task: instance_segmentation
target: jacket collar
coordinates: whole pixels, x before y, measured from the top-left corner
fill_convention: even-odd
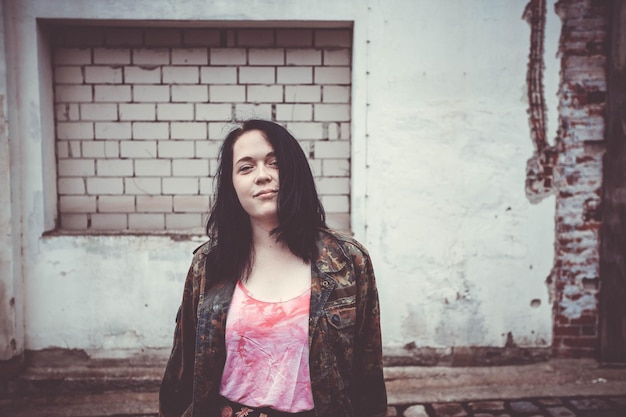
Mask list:
[[[317,244],[319,255],[317,260],[315,263],[317,270],[323,273],[335,273],[341,271],[346,266],[347,258],[336,237],[332,235],[329,231],[321,231]]]

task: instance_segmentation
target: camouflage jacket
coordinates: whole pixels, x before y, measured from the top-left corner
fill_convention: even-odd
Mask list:
[[[387,400],[383,376],[379,302],[372,265],[367,250],[352,238],[334,231],[321,231],[318,245],[320,256],[312,265],[312,281],[309,326],[310,355],[309,360],[313,397],[316,417],[381,417],[385,415]],[[182,303],[177,315],[173,347],[162,381],[159,398],[159,417],[216,417],[220,415],[216,403],[226,356],[225,341],[225,323],[235,284],[234,282],[220,282],[206,289],[205,262],[210,247],[206,244],[196,250],[185,284]]]

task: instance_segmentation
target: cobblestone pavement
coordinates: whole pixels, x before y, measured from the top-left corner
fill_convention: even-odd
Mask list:
[[[388,417],[626,417],[626,392],[624,396],[594,397],[548,398],[517,400],[488,400],[464,402],[421,404],[404,406],[389,406]]]

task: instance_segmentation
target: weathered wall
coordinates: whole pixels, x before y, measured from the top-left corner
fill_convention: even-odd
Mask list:
[[[555,206],[553,197],[531,203],[525,194],[526,164],[535,150],[529,134],[526,74],[531,29],[522,16],[526,2],[487,0],[468,2],[323,0],[310,9],[289,1],[241,2],[216,1],[209,9],[198,2],[136,1],[85,2],[26,0],[12,10],[15,26],[10,47],[15,52],[11,67],[21,96],[13,95],[10,102],[20,116],[16,121],[16,139],[22,147],[14,171],[22,177],[21,195],[24,264],[22,277],[26,288],[26,348],[62,347],[87,349],[98,355],[110,355],[122,349],[137,350],[169,346],[173,320],[194,241],[177,241],[165,236],[41,236],[55,226],[55,174],[45,167],[54,166],[54,156],[42,151],[55,136],[52,121],[44,112],[52,106],[52,71],[44,67],[47,38],[38,43],[35,18],[159,20],[162,16],[200,26],[202,21],[259,20],[323,21],[329,18],[354,22],[352,67],[351,222],[355,236],[370,248],[379,281],[383,316],[383,335],[387,354],[421,361],[426,348],[433,352],[434,360],[462,355],[469,348],[549,348],[553,342],[552,295],[567,288],[548,282],[554,259]],[[560,25],[552,0],[548,4],[544,79],[550,137],[557,135],[558,40]],[[593,157],[587,179],[594,187],[600,182]],[[574,218],[582,213],[573,200],[564,210],[572,210]],[[563,153],[573,170],[577,161]],[[570,132],[577,133],[577,124],[570,124]],[[562,89],[561,112],[566,104]]]
[[[19,202],[16,198],[15,189],[19,180],[14,173],[15,163],[19,160],[18,153],[19,146],[14,142],[10,144],[7,97],[11,85],[7,78],[7,57],[5,46],[11,39],[5,35],[6,30],[4,5],[0,2],[0,34],[5,36],[0,36],[0,361],[19,358],[24,349],[23,295],[22,291],[19,220]]]
[[[558,154],[555,168],[556,216],[555,263],[550,281],[554,288],[554,351],[561,356],[591,356],[598,350],[598,294],[600,287],[599,233],[601,224],[602,161],[605,150],[604,140],[606,95],[606,63],[607,53],[608,1],[575,0],[570,1],[559,1],[556,5],[556,10],[563,22],[559,53],[561,57],[561,83],[559,91],[559,111],[560,123],[556,146]]]

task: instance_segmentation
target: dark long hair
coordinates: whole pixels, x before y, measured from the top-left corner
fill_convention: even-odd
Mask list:
[[[229,133],[225,139],[220,150],[219,165],[216,176],[216,191],[206,228],[207,234],[214,244],[207,260],[212,280],[247,278],[253,261],[252,234],[250,219],[238,200],[232,181],[233,163],[233,148],[236,141],[246,132],[256,130],[260,131],[272,146],[278,162],[279,174],[278,208],[277,213],[279,226],[271,232],[280,241],[284,242],[294,254],[306,262],[316,261],[318,255],[317,240],[319,231],[326,228],[325,213],[317,193],[312,173],[305,155],[297,140],[283,127],[273,122],[257,119],[250,119]]]

